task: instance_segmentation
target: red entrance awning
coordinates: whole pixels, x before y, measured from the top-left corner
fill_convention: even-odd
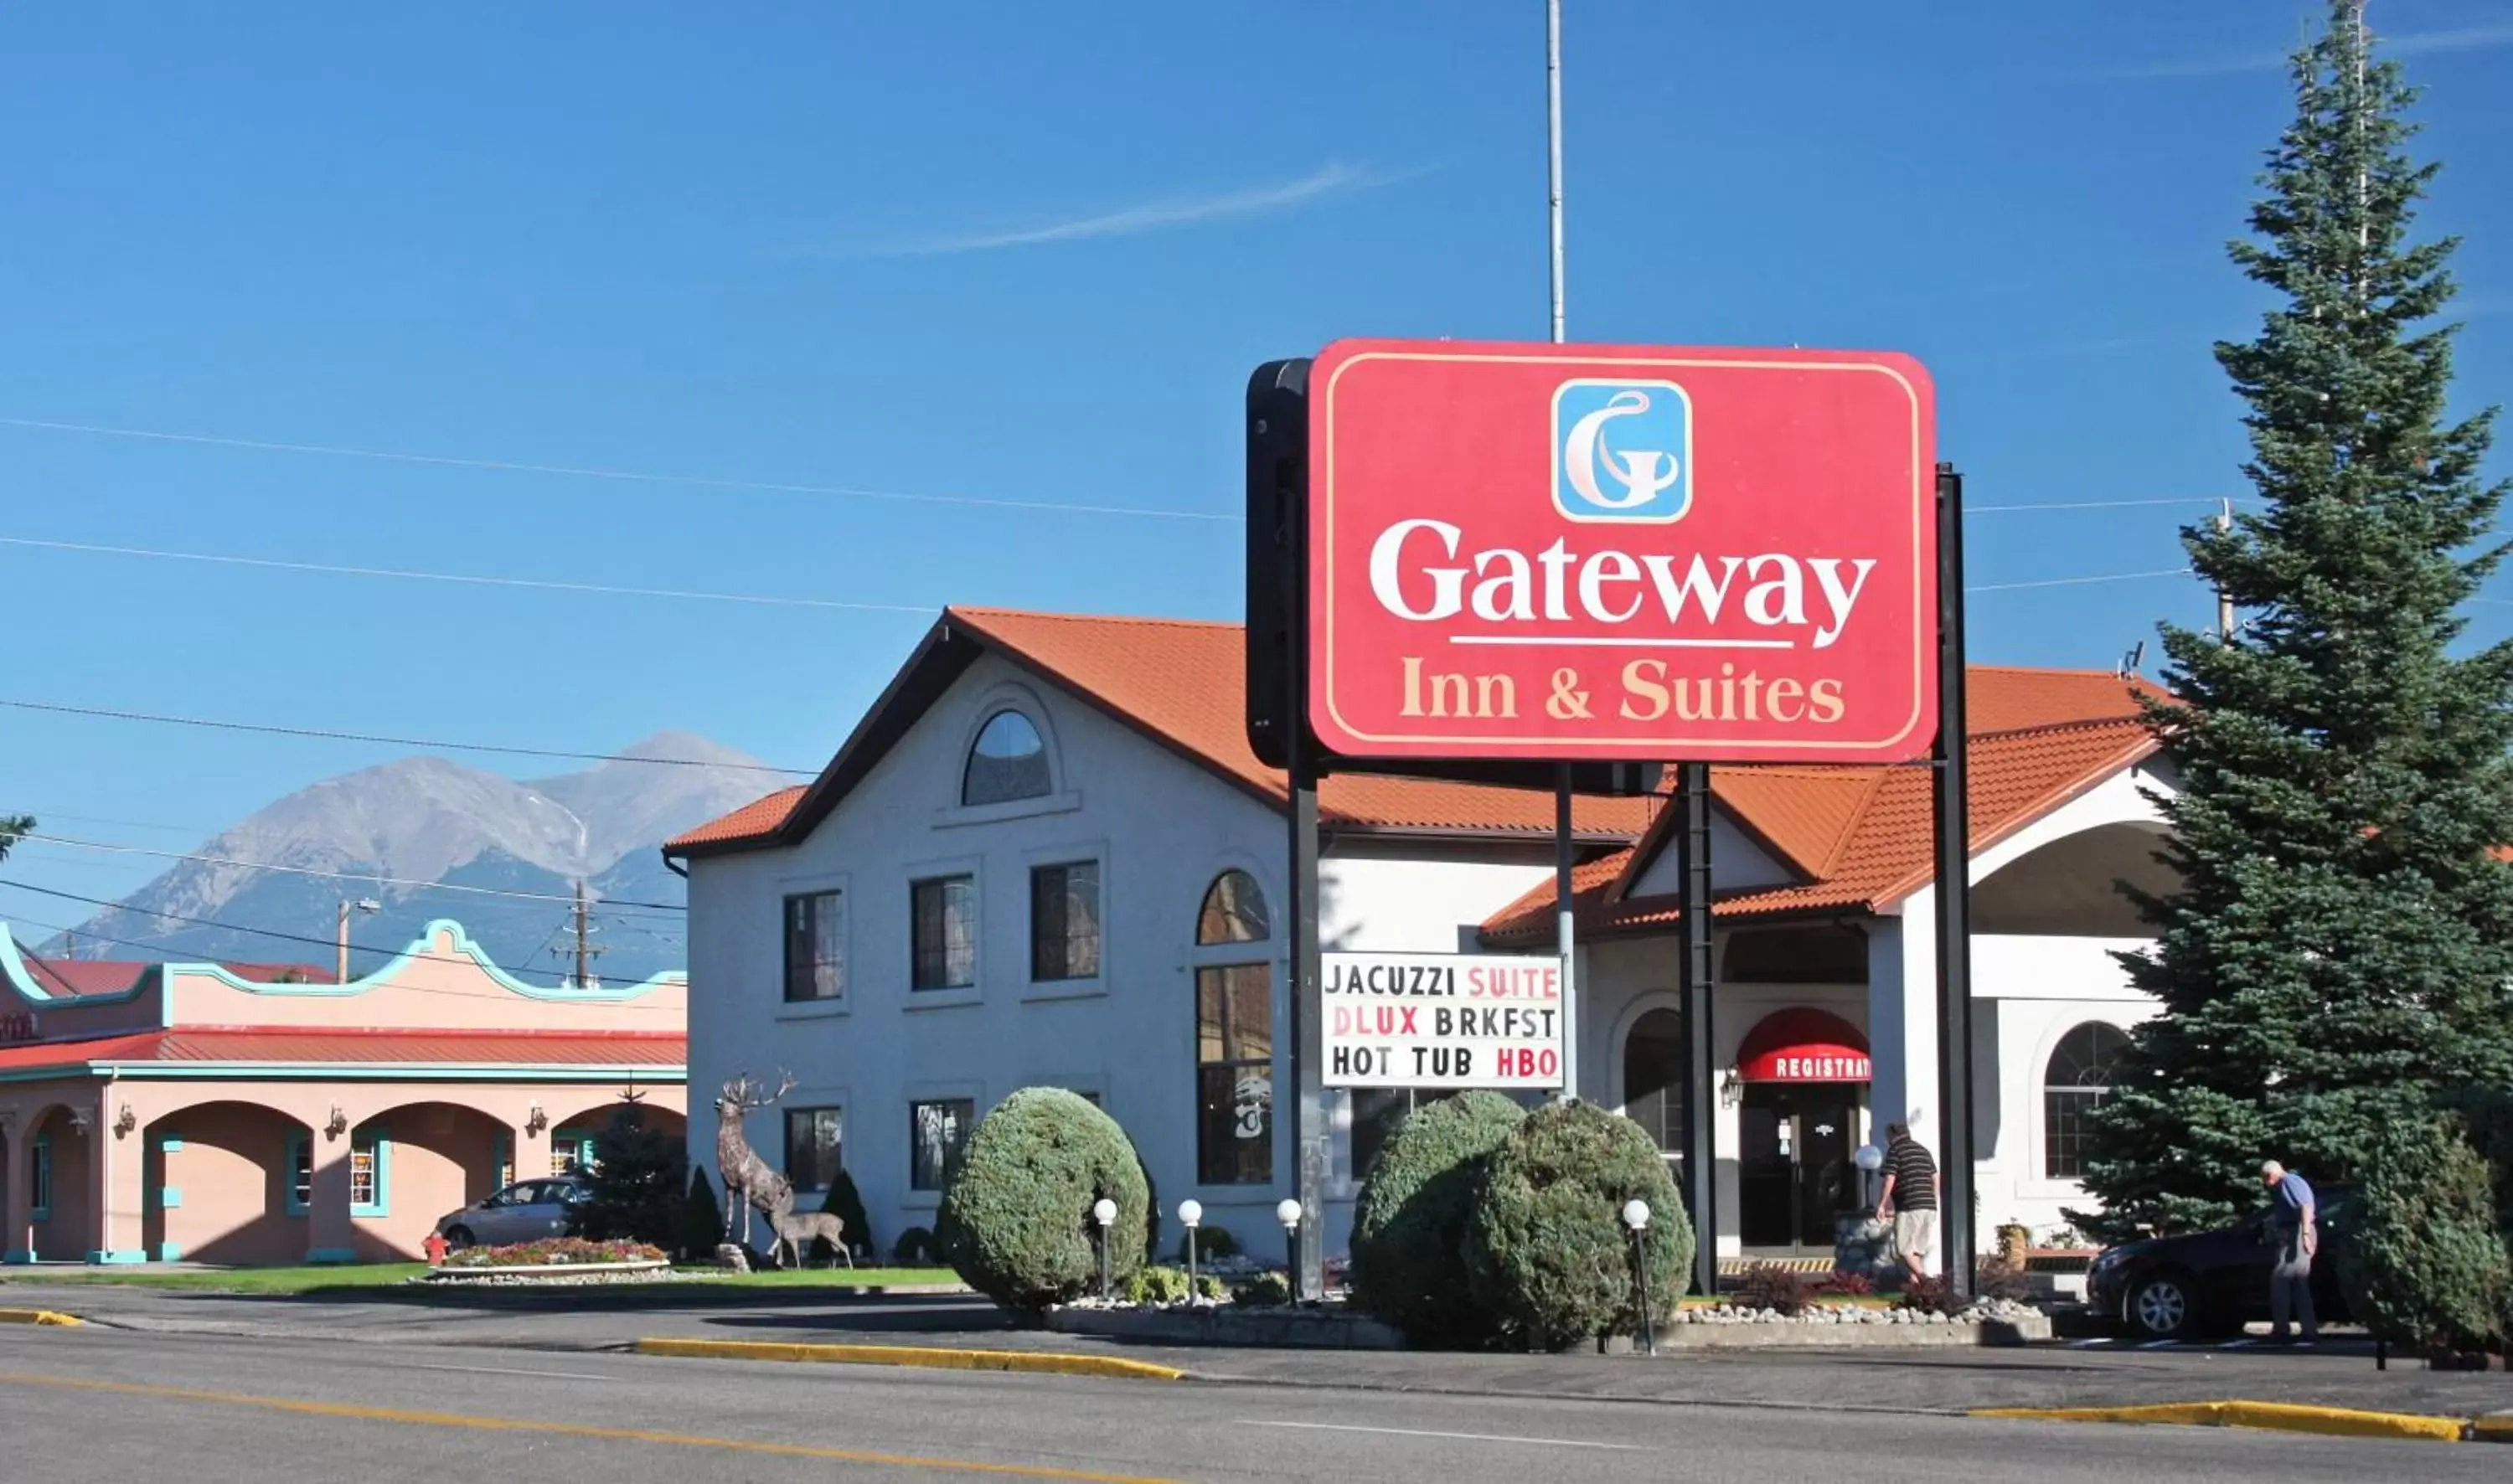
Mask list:
[[[1871,1076],[1871,1062],[1864,1035],[1836,1015],[1810,1007],[1778,1010],[1763,1019],[1745,1036],[1737,1056],[1737,1074],[1743,1082],[1811,1082],[1868,1081]]]

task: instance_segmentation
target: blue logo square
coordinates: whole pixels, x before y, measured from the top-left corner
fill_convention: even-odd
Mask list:
[[[1575,522],[1670,524],[1688,512],[1693,488],[1691,402],[1681,386],[1662,380],[1576,379],[1557,386],[1553,401],[1552,435],[1553,500],[1560,514]]]

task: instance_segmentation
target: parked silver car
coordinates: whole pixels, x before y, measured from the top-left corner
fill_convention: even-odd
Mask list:
[[[590,1198],[590,1187],[573,1176],[517,1182],[475,1203],[442,1217],[435,1228],[451,1248],[459,1249],[477,1244],[495,1246],[529,1242],[569,1233],[571,1212]]]

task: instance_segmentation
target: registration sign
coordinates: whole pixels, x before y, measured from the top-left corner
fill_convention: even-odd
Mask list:
[[[1533,956],[1332,952],[1322,955],[1325,1085],[1343,1087],[1552,1089],[1564,1085],[1561,960]]]
[[[1918,362],[1895,353],[1351,340],[1331,345],[1315,362],[1309,382],[1309,721],[1328,751],[1354,758],[1896,762],[1926,754],[1935,733],[1935,548],[1934,388]]]

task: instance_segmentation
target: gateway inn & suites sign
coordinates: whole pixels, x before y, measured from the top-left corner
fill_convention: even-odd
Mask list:
[[[1343,340],[1326,349],[1309,371],[1309,724],[1330,755],[1368,759],[1897,762],[1925,754],[1935,733],[1935,459],[1933,387],[1919,364],[1899,354]]]

